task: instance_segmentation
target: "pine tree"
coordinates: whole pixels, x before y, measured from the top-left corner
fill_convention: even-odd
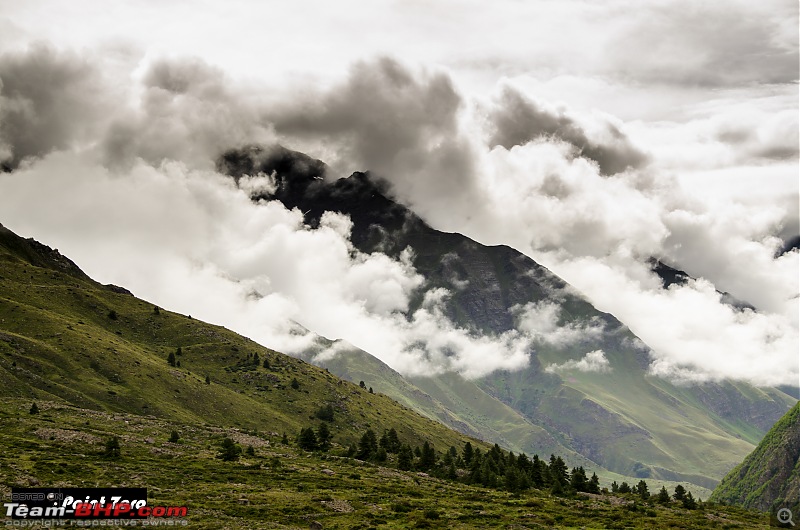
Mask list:
[[[693,510],[697,508],[697,504],[691,493],[687,491],[685,496],[682,500],[683,507],[690,510]]]
[[[649,499],[650,496],[647,484],[644,480],[640,480],[637,486],[637,492],[642,499],[645,500]]]
[[[471,464],[474,453],[473,447],[469,441],[465,443],[464,448],[462,452],[462,456],[465,464],[468,466]]]
[[[205,382],[208,385],[210,385],[211,382],[210,377],[211,376],[206,375]]]
[[[570,486],[577,492],[583,492],[587,491],[588,481],[583,467],[572,468],[570,479]]]
[[[328,405],[323,406],[318,409],[315,414],[318,419],[329,422],[334,422],[334,410],[332,405],[328,404]]]
[[[358,445],[358,450],[355,457],[362,460],[369,460],[377,451],[378,447],[377,438],[374,432],[369,428],[362,436]]]
[[[176,360],[174,352],[170,352],[167,358],[167,361],[169,365],[174,367],[176,363]]]
[[[631,493],[632,489],[631,488],[627,483],[627,482],[623,481],[620,485],[618,489],[618,493],[624,494]]]
[[[230,438],[226,436],[221,442],[220,449],[217,458],[221,459],[224,461],[235,461],[239,459],[242,451],[241,447]]]
[[[265,357],[263,363],[263,368],[268,369],[270,369],[270,364],[268,358]]]
[[[508,466],[506,469],[504,480],[504,485],[506,490],[511,492],[516,493],[520,491],[520,475],[518,470],[514,467]]]
[[[169,442],[172,443],[178,443],[179,439],[179,435],[178,431],[174,430],[172,430],[170,435]]]
[[[249,444],[245,452],[247,456],[254,457],[255,455],[255,451],[253,446]]]
[[[388,453],[395,454],[399,452],[401,447],[401,443],[398,436],[397,431],[392,427],[386,434],[387,442],[386,449]]]
[[[119,438],[115,436],[115,437],[110,438],[106,441],[104,455],[110,458],[119,458],[121,455],[121,448]]]
[[[409,445],[403,444],[400,449],[398,453],[398,469],[407,471],[411,469],[413,461],[413,453]]]
[[[34,402],[31,406],[29,410],[29,414],[33,415],[39,413],[39,409],[38,405]]]
[[[675,487],[673,498],[677,501],[683,501],[686,495],[686,491],[684,487],[680,484]]]
[[[327,424],[325,422],[321,422],[317,430],[317,443],[319,450],[326,451],[330,448],[332,436],[329,429]]]
[[[538,455],[534,455],[531,464],[531,479],[532,483],[535,488],[541,488],[545,486],[547,473],[546,467],[544,463],[539,459]]]
[[[661,504],[665,504],[665,505],[670,503],[670,496],[668,492],[664,486],[662,486],[662,487],[658,494],[657,501]]]
[[[436,463],[437,458],[434,447],[426,440],[423,445],[421,454],[420,458],[419,467],[424,471],[430,470]]]
[[[315,451],[318,447],[318,440],[316,435],[313,429],[309,428],[303,428],[300,432],[297,439],[297,443],[300,448],[309,451]]]
[[[258,366],[260,363],[260,359],[257,352],[254,355],[252,363],[253,365]]]
[[[619,493],[619,486],[616,481],[613,481],[611,485],[611,492],[614,493]]]
[[[289,443],[288,437],[286,433],[284,432],[282,437],[281,442],[284,445],[288,445]]]
[[[594,472],[588,483],[587,488],[588,493],[600,494],[599,477]]]
[[[559,483],[560,486],[566,486],[569,482],[568,469],[562,458],[551,455],[550,460],[550,464],[548,470],[553,483]]]
[[[292,389],[297,390],[300,388],[300,384],[298,380],[295,378],[293,378],[291,382],[291,387]]]

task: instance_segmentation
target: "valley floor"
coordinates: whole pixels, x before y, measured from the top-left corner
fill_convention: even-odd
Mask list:
[[[0,495],[8,501],[11,487],[147,487],[150,505],[188,506],[188,527],[198,529],[245,528],[446,528],[450,529],[507,528],[762,528],[769,525],[768,514],[706,503],[698,510],[685,510],[677,502],[667,506],[642,501],[633,496],[587,495],[564,499],[536,489],[521,495],[440,480],[421,473],[404,472],[347,458],[303,452],[291,442],[283,445],[279,433],[259,433],[201,425],[178,424],[152,417],[80,409],[56,402],[37,402],[39,413],[30,414],[31,401],[6,397],[0,404]],[[253,446],[253,454],[228,463],[217,458],[221,439],[227,435],[243,447]],[[103,455],[106,440],[118,436],[122,455],[114,459]],[[178,443],[168,442],[172,431],[180,433]]]

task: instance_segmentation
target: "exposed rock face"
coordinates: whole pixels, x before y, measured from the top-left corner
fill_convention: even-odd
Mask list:
[[[70,259],[62,255],[59,251],[41,243],[31,238],[25,239],[21,238],[0,224],[0,245],[17,254],[27,260],[30,264],[41,267],[45,267],[56,271],[65,273],[86,280],[90,278]]]

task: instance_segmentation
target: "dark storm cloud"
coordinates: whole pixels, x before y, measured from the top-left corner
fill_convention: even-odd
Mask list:
[[[193,166],[211,167],[214,159],[230,145],[269,140],[270,136],[259,123],[259,112],[238,89],[230,84],[222,71],[196,58],[159,59],[148,66],[142,78],[143,89],[139,107],[120,114],[113,119],[102,142],[103,155],[108,166],[130,165],[138,156],[155,165],[166,159],[182,160]]]
[[[208,96],[222,96],[225,92],[223,80],[224,76],[223,71],[208,64],[198,58],[188,58],[180,60],[158,60],[150,66],[143,79],[143,83],[146,87],[161,89],[176,94],[182,94],[193,93]]]
[[[89,59],[38,44],[24,52],[0,56],[0,161],[6,169],[15,169],[24,158],[44,156],[52,151],[77,147],[97,146],[105,164],[110,167],[129,165],[138,157],[156,165],[167,158],[181,160],[193,165],[212,166],[214,158],[231,144],[268,140],[272,138],[259,123],[259,112],[236,87],[230,87],[222,71],[196,58],[158,60],[147,66],[141,80],[142,88],[136,105],[131,105],[131,85],[118,86],[100,75],[99,70]]]
[[[448,76],[442,73],[412,72],[392,59],[382,58],[375,61],[357,63],[352,69],[346,82],[325,94],[313,94],[288,106],[272,117],[277,132],[308,139],[320,139],[334,147],[336,160],[326,160],[348,171],[370,170],[391,180],[397,189],[404,190],[407,198],[429,193],[438,196],[451,195],[470,187],[474,174],[468,143],[459,135],[458,120],[463,101]]]
[[[98,117],[107,111],[105,97],[100,88],[100,77],[88,60],[69,53],[59,52],[44,44],[38,44],[21,53],[7,54],[0,57],[0,161],[8,168],[15,168],[24,158],[42,156],[54,150],[68,147],[86,137],[94,126]]]
[[[639,167],[647,161],[647,156],[631,144],[626,135],[615,125],[609,122],[603,123],[605,140],[597,141],[589,138],[583,126],[572,117],[553,109],[548,109],[526,98],[512,87],[505,86],[501,94],[498,103],[490,113],[490,122],[494,130],[489,142],[491,147],[501,146],[507,149],[544,137],[556,138],[572,144],[576,149],[580,156],[596,161],[602,174],[611,175],[633,168]]]

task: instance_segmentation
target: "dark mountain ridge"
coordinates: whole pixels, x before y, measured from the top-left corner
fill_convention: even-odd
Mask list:
[[[409,388],[418,389],[444,406],[450,414],[451,425],[469,425],[468,431],[516,450],[543,454],[542,445],[555,443],[622,475],[688,481],[710,488],[754,447],[769,427],[796,401],[776,389],[758,389],[739,381],[683,386],[649,375],[650,350],[614,316],[599,311],[556,275],[526,256],[506,246],[484,246],[460,234],[437,231],[404,206],[391,199],[390,186],[361,171],[347,178],[328,181],[323,163],[284,148],[253,146],[227,152],[219,160],[218,169],[238,180],[244,175],[268,174],[275,182],[275,191],[254,196],[253,200],[280,200],[287,208],[299,208],[310,226],[315,227],[326,210],[348,215],[352,222],[352,242],[360,252],[381,252],[397,259],[405,248],[413,249],[413,266],[426,278],[408,313],[420,305],[426,290],[443,287],[451,293],[443,305],[450,321],[476,335],[496,335],[520,327],[520,317],[528,310],[549,308],[556,319],[543,329],[535,329],[528,366],[516,371],[497,371],[480,379],[466,380],[458,374],[408,378],[381,376],[375,389],[401,399],[432,417],[430,408],[409,394]],[[327,368],[352,380],[387,373],[378,359],[355,352],[345,352],[323,363]],[[588,366],[584,357],[590,352],[599,352],[608,366]],[[560,330],[570,340],[554,341]]]

